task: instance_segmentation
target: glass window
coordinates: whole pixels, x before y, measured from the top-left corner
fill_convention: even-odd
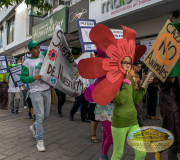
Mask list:
[[[8,22],[8,44],[12,43],[14,41],[14,37],[15,23],[15,17],[11,18]]]
[[[3,46],[3,27],[0,27],[0,48],[4,47]]]

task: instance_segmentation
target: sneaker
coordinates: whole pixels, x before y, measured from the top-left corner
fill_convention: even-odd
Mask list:
[[[25,106],[24,105],[24,109],[27,109],[29,107]]]
[[[99,159],[100,160],[108,160],[108,156],[107,155],[103,155],[101,152]]]
[[[58,116],[60,118],[62,118],[63,117],[62,113],[59,113]]]
[[[40,152],[44,152],[46,150],[44,146],[44,141],[42,140],[38,140],[37,143],[37,150]]]
[[[28,113],[29,119],[32,119],[32,114],[30,113]]]
[[[19,112],[19,110],[15,110],[15,114],[18,114]]]
[[[14,109],[11,109],[10,112],[13,113],[14,113]]]
[[[34,114],[33,116],[33,120],[35,121],[36,120],[36,116]]]
[[[29,128],[32,133],[34,138],[36,138],[36,132],[32,124],[30,127],[31,128]]]

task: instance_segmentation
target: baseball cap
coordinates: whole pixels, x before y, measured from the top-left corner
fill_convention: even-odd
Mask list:
[[[29,50],[37,45],[38,45],[40,44],[36,41],[33,40],[29,41],[28,46],[28,48]]]

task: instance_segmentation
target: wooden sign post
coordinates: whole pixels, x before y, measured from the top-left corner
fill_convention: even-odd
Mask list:
[[[167,20],[166,24],[164,26],[160,32],[158,36],[154,42],[151,48],[147,54],[143,61],[150,70],[163,82],[165,82],[166,79],[175,65],[178,60],[180,56],[180,34],[177,29],[173,26],[170,20]],[[143,84],[142,87],[145,88],[146,84]],[[151,73],[148,74],[152,75]],[[147,81],[149,80],[144,80]]]

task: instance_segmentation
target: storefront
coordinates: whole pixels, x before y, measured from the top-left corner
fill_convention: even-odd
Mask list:
[[[172,20],[174,22],[180,22],[179,14],[180,8],[180,1],[178,0],[104,0],[100,1],[96,0],[93,2],[89,2],[89,19],[96,19],[96,22],[104,24],[111,28],[120,28],[119,25],[124,25],[136,30],[137,34],[137,39],[138,41],[155,39],[157,35],[167,20],[168,19]]]
[[[67,40],[70,47],[72,48],[72,52],[75,58],[78,56],[81,51],[81,46],[79,38],[77,23],[77,19],[89,19],[89,2],[87,0],[83,0],[74,5],[69,8],[69,12],[68,27],[68,31]]]

